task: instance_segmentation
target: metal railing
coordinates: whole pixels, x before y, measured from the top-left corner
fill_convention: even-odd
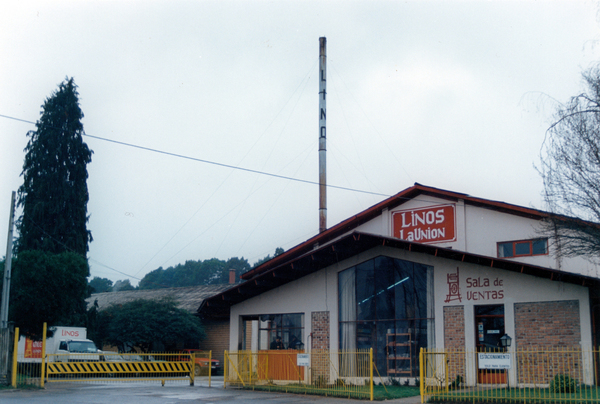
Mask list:
[[[372,349],[351,351],[315,350],[308,352],[293,350],[276,350],[225,352],[224,369],[224,387],[232,386],[260,390],[290,392],[352,398],[373,399],[373,356]]]
[[[600,350],[585,350],[577,347],[558,347],[546,349],[516,349],[505,352],[501,351],[479,352],[472,350],[448,350],[422,349],[420,353],[420,383],[422,402],[432,401],[485,402],[554,403],[600,403],[600,389],[598,385],[599,370],[597,362],[600,357]]]

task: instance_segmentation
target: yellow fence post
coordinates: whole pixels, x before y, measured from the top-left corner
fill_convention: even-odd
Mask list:
[[[195,381],[195,377],[196,357],[196,353],[194,352],[190,352],[190,365],[191,363],[190,370],[190,386],[194,386]]]
[[[41,370],[40,387],[44,388],[45,367],[45,360],[46,342],[47,328],[47,324],[45,321],[43,324],[42,349],[41,357]]]
[[[228,374],[228,352],[226,349],[224,352],[224,381],[223,385],[224,389],[226,389]]]
[[[373,349],[371,346],[369,354],[370,372],[370,401],[373,401],[374,396],[373,385]]]
[[[13,388],[17,388],[17,371],[18,351],[19,329],[17,326],[15,329],[14,345],[13,350],[13,356],[11,384]]]
[[[208,371],[209,381],[209,388],[211,387],[211,383],[212,367],[212,350],[210,350],[209,353],[209,367]]]
[[[424,403],[424,371],[425,363],[424,357],[425,357],[424,353],[424,349],[421,347],[419,354],[419,360],[420,380],[420,387],[421,403]]]

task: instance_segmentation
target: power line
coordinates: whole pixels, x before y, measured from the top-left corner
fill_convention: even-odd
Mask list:
[[[111,139],[101,137],[88,134],[84,131],[83,136],[129,147],[175,157],[213,165],[226,168],[258,174],[272,177],[282,179],[309,184],[314,185],[319,185],[319,182],[307,180],[286,176],[248,168],[221,163],[213,161],[184,155],[165,151],[148,147],[133,144]],[[392,195],[356,189],[328,184],[327,187],[330,188],[373,195],[388,197]],[[35,122],[29,121],[0,114],[0,117],[11,119],[31,124],[35,124]]]

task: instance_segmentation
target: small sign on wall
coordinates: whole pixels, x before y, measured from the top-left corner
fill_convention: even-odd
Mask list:
[[[478,353],[478,365],[479,369],[510,369],[511,365],[510,354],[508,353]]]
[[[297,354],[297,366],[310,366],[310,354]]]

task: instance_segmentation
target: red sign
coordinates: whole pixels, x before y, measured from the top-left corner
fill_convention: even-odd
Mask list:
[[[28,338],[26,338],[25,342],[25,346],[24,357],[27,358],[41,358],[42,356],[42,341],[34,341]]]
[[[455,220],[455,205],[449,204],[393,212],[392,217],[392,231],[393,236],[404,240],[424,243],[456,241]]]

